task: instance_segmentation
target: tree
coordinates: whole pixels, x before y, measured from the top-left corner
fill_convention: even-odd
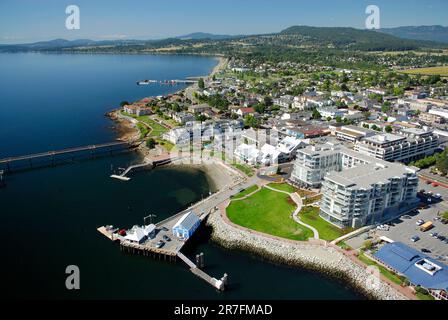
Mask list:
[[[146,142],[146,146],[150,149],[154,149],[156,145],[156,141],[152,138],[149,138]]]
[[[440,171],[445,175],[447,175],[448,173],[448,148],[446,148],[442,153],[437,156],[436,167],[436,168]]]
[[[125,105],[129,105],[131,104],[127,101],[122,101],[120,104],[121,107],[124,107]]]
[[[368,250],[372,249],[373,245],[373,242],[369,240],[368,240],[366,241],[365,241],[363,245],[366,250]]]
[[[392,126],[389,125],[385,127],[385,132],[387,133],[391,133],[393,130]]]
[[[254,109],[257,113],[262,114],[265,112],[265,107],[264,105],[259,103],[260,104],[255,105],[254,108]]]
[[[203,90],[205,87],[205,83],[203,79],[204,78],[200,78],[198,81],[198,87]]]
[[[312,118],[316,120],[321,119],[322,116],[321,115],[316,108],[314,108],[312,114]]]
[[[383,113],[387,113],[390,112],[391,108],[390,109],[390,104],[389,102],[385,102],[382,106],[381,110]]]
[[[252,115],[247,115],[244,120],[244,123],[246,127],[257,128],[259,125],[259,120],[255,117]]]
[[[338,116],[335,118],[337,123],[341,123],[342,121],[342,117],[340,116]]]
[[[205,115],[199,114],[201,115],[196,115],[196,121],[198,121],[203,122],[207,120],[207,117]]]
[[[272,106],[273,102],[271,97],[267,96],[264,97],[264,101],[263,101],[265,106]]]

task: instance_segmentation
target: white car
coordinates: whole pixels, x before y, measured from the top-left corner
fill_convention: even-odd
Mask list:
[[[425,222],[425,221],[420,219],[420,221],[419,219],[416,223],[417,226],[422,226]]]
[[[441,194],[436,194],[434,197],[437,199],[441,199],[442,198]]]

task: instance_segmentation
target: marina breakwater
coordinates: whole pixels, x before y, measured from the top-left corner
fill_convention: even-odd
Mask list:
[[[212,227],[212,240],[227,249],[238,249],[254,253],[269,261],[285,264],[317,271],[327,276],[341,280],[357,290],[370,299],[385,300],[405,300],[407,298],[395,289],[382,281],[378,281],[372,286],[372,275],[364,268],[353,261],[331,245],[327,245],[314,242],[296,242],[279,240],[241,229],[230,224],[221,216],[220,211],[215,211],[208,216],[207,225]]]

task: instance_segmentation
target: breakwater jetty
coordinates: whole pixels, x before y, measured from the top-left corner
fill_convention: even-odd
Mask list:
[[[334,246],[323,241],[314,241],[302,242],[276,239],[243,229],[233,225],[225,219],[220,211],[210,213],[206,223],[213,228],[212,236],[212,240],[224,247],[228,249],[238,249],[254,253],[266,259],[276,263],[281,263],[317,271],[330,277],[340,279],[358,290],[371,299],[390,300],[403,300],[408,299],[394,288],[382,281],[372,281],[372,275],[364,268],[345,255]]]

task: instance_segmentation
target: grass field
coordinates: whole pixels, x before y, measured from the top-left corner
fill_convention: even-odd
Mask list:
[[[147,116],[141,116],[136,119],[147,124],[152,128],[152,130],[150,134],[150,137],[157,138],[163,136],[161,135],[170,130],[168,130],[168,129],[158,123]]]
[[[313,236],[312,231],[296,223],[291,216],[296,207],[288,195],[263,188],[258,192],[246,199],[238,201],[232,201],[227,210],[227,215],[232,222],[238,225],[254,230],[283,238],[302,241],[306,241]]]
[[[272,183],[268,185],[270,187],[277,190],[284,191],[289,193],[293,193],[296,192],[297,189],[293,187],[286,183],[279,184],[277,183]]]
[[[405,278],[401,277],[384,267],[378,264],[364,255],[364,253],[360,252],[358,256],[358,259],[370,266],[377,266],[379,269],[380,273],[390,280],[399,285],[401,285],[405,280]]]
[[[320,239],[331,241],[338,238],[348,232],[343,230],[342,230],[333,225],[329,223],[319,216],[319,208],[313,207],[303,207],[299,214],[300,219],[305,223],[316,228],[318,230]]]
[[[233,201],[234,200],[235,200],[243,198],[249,194],[250,194],[258,189],[258,186],[256,185],[254,185],[248,188],[236,195],[231,197]]]
[[[419,75],[417,74],[424,75],[429,75],[427,76],[434,75],[438,75],[446,77],[448,77],[448,66],[445,66],[441,67],[422,68],[418,69],[411,69],[403,71],[401,72],[414,75]]]
[[[248,165],[244,164],[243,164],[236,163],[232,165],[232,166],[241,171],[245,174],[250,177],[254,175],[254,169]]]

